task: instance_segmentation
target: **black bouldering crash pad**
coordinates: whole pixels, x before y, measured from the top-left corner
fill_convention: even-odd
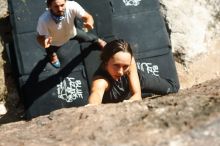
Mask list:
[[[57,52],[62,65],[60,69],[55,69],[50,64],[44,48],[39,45],[36,40],[36,27],[38,18],[46,8],[45,0],[8,0],[9,4],[10,20],[11,20],[13,37],[12,43],[7,45],[10,58],[19,84],[19,90],[27,112],[27,118],[32,118],[41,115],[47,114],[54,110],[66,107],[78,107],[87,104],[87,100],[89,93],[89,89],[93,74],[99,65],[100,61],[99,59],[100,51],[97,45],[89,43],[81,43],[75,40],[71,40],[63,46]],[[147,74],[151,74],[165,78],[172,78],[179,87],[178,77],[172,54],[170,41],[165,22],[160,12],[160,4],[158,0],[90,0],[75,0],[81,5],[94,17],[95,23],[95,28],[91,32],[108,41],[118,38],[123,39],[129,42],[133,48],[137,63],[137,67]],[[75,24],[80,29],[82,25],[81,22],[76,20]]]

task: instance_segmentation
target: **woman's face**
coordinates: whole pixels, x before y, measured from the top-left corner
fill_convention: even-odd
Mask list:
[[[125,75],[129,70],[129,69],[131,62],[131,54],[127,52],[123,52],[121,51],[119,52],[118,52],[110,58],[106,66],[106,69],[110,75],[111,75],[114,80],[118,80],[121,76]]]
[[[54,0],[51,4],[51,6],[49,8],[52,10],[53,14],[57,15],[58,16],[63,16],[65,11],[66,6],[65,8],[66,1],[64,0]]]

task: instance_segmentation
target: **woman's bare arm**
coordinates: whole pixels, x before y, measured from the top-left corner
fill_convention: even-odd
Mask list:
[[[128,76],[130,85],[130,90],[131,88],[132,95],[129,100],[142,100],[141,94],[141,90],[140,83],[137,70],[136,63],[134,58],[133,57],[131,63]]]
[[[94,105],[101,104],[102,102],[102,100],[104,93],[108,86],[108,82],[105,80],[101,78],[97,78],[93,80],[91,88],[91,92],[89,97],[88,102],[90,105]]]

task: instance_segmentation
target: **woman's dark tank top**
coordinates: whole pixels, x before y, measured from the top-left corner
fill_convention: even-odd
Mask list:
[[[102,103],[115,103],[120,102],[124,100],[129,98],[130,96],[129,81],[127,76],[125,75],[121,77],[118,81],[114,80],[109,73],[100,66],[96,72],[95,72],[94,76],[101,76],[109,82],[109,87],[107,91],[105,91],[103,96]]]

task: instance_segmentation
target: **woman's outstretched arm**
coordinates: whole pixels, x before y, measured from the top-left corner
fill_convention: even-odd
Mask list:
[[[130,90],[131,88],[132,95],[129,100],[142,100],[141,94],[141,90],[140,83],[137,70],[136,63],[134,57],[132,57],[132,59],[128,75],[130,86]]]
[[[108,82],[105,79],[101,78],[95,78],[92,83],[90,95],[88,100],[88,104],[91,105],[97,105],[102,103],[102,100],[104,93],[108,86]]]

